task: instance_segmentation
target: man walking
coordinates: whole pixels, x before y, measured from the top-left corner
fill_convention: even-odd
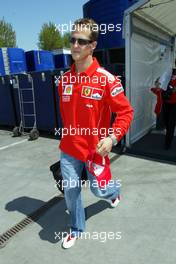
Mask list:
[[[59,85],[60,107],[64,130],[64,135],[61,140],[60,144],[61,156],[61,170],[64,181],[69,182],[64,189],[65,198],[67,207],[70,214],[71,226],[71,233],[64,238],[62,246],[68,248],[74,245],[76,240],[85,229],[85,213],[81,198],[81,188],[80,181],[83,168],[91,151],[94,151],[103,157],[107,156],[110,152],[113,146],[118,143],[128,130],[133,118],[133,110],[128,100],[125,96],[120,80],[101,67],[97,61],[93,56],[93,52],[97,45],[98,33],[98,25],[91,19],[84,18],[76,21],[73,26],[70,40],[72,57],[74,61],[70,71],[66,72],[62,77]],[[109,199],[112,207],[116,207],[120,199],[120,192],[119,187],[115,183],[110,186],[106,185],[106,188],[102,188],[94,184],[95,178],[87,169],[88,178],[90,182],[90,189],[97,197]],[[114,122],[110,131],[109,129],[112,111],[117,114]],[[76,184],[74,186],[69,183],[74,180]]]

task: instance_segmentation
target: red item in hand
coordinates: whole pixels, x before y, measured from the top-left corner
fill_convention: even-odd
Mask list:
[[[94,176],[95,176],[99,186],[101,188],[105,187],[108,183],[111,178],[110,163],[109,157],[107,156],[103,157],[97,153],[96,152],[92,152],[88,155],[86,165],[89,172]]]

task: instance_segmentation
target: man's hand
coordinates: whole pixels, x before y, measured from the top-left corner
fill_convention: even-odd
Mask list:
[[[96,152],[102,156],[104,157],[105,156],[109,154],[112,148],[112,139],[110,137],[106,137],[106,138],[100,140],[98,144],[97,145]]]

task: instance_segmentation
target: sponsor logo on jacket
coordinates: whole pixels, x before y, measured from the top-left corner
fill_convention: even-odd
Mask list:
[[[84,86],[82,88],[81,96],[87,98],[98,100],[101,100],[103,96],[104,90],[94,87]]]
[[[72,95],[72,90],[73,86],[74,85],[71,84],[63,86],[63,95]]]
[[[113,96],[113,97],[124,91],[123,87],[120,85],[118,86],[112,87],[111,92],[111,96]]]

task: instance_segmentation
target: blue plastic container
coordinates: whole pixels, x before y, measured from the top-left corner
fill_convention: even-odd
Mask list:
[[[121,63],[115,63],[113,64],[108,64],[104,66],[105,69],[111,73],[116,76],[118,76],[118,77],[121,81],[123,87],[125,90],[125,64]]]
[[[58,49],[54,51],[53,50],[54,57],[55,67],[56,69],[63,68],[69,68],[71,65],[73,61],[72,60],[71,52],[70,49]]]
[[[0,47],[0,76],[4,76],[5,74],[4,64],[2,52],[2,50]]]
[[[0,77],[0,126],[4,126],[13,127],[16,125],[16,116],[14,100],[13,92],[10,82],[9,76],[3,76],[5,77]]]
[[[25,115],[23,122],[24,127],[28,128],[32,128],[34,125],[35,120],[33,115],[34,113],[33,103],[28,103],[33,101],[33,99],[31,87],[32,87],[31,80],[30,76],[26,74],[19,74],[17,75],[11,75],[12,82],[12,86],[14,102],[15,109],[16,115],[16,120],[17,126],[20,126],[21,119],[20,108],[20,104],[19,93],[21,93],[23,102],[21,102],[23,107],[24,115]],[[32,115],[30,116],[26,116],[27,115]]]
[[[61,70],[57,70],[55,71],[51,71],[33,72],[30,74],[25,74],[13,75],[11,76],[12,80],[12,90],[14,101],[14,106],[16,115],[16,119],[15,125],[19,127],[21,119],[20,113],[19,90],[23,97],[23,106],[25,115],[32,115],[30,116],[25,116],[23,124],[30,130],[34,125],[35,118],[32,116],[34,113],[34,107],[33,109],[34,104],[32,103],[33,99],[35,103],[36,117],[36,127],[41,133],[42,131],[53,135],[58,129],[62,127],[62,123],[60,113],[59,103],[58,88],[58,83],[55,81],[59,80],[58,76],[59,77]],[[33,80],[33,84],[34,98],[32,97],[32,93],[31,89],[32,85],[30,75]],[[8,107],[7,100],[2,107]],[[2,105],[0,109],[1,110]]]
[[[26,72],[26,63],[24,50],[19,48],[7,48],[8,57],[9,61],[9,68],[10,74],[16,74]],[[4,65],[5,67],[5,62]]]
[[[99,24],[100,28],[99,40],[98,41],[97,49],[110,48],[120,47],[124,47],[125,43],[123,39],[122,38],[122,30],[123,18],[124,10],[125,10],[132,5],[138,1],[139,0],[89,0],[83,7],[83,11],[84,17],[92,18]],[[111,26],[109,25],[112,24]],[[117,25],[120,24],[119,26]]]
[[[26,61],[25,57],[24,50],[19,48],[8,48],[4,47],[0,49],[0,68],[2,71],[2,75],[17,74],[26,72]],[[2,60],[2,64],[1,62]],[[3,69],[5,70],[2,70]]]
[[[59,103],[58,90],[58,85],[57,81],[59,76],[60,76],[61,70],[54,70],[56,71],[35,72],[31,73],[34,83],[35,104],[36,106],[36,120],[37,128],[38,130],[46,132],[50,134],[55,134],[55,131],[59,128],[61,128],[62,124],[60,113]],[[67,69],[65,69],[61,71],[65,71]]]
[[[97,50],[98,49],[94,50],[93,57],[97,57],[96,58],[101,66],[105,66],[103,65],[107,64],[107,51],[105,49]]]
[[[54,64],[54,60],[52,52],[43,50],[33,50],[31,51],[25,52],[26,58],[27,68],[28,72],[37,71],[43,71],[52,70],[55,68]]]
[[[58,83],[60,76],[63,72],[67,71],[69,69],[63,68],[65,69],[60,69],[52,71],[31,73],[34,81],[34,87],[36,106],[37,124],[37,128],[41,131],[47,132],[49,134],[54,134],[57,138],[62,136],[61,135],[62,121],[60,111],[60,105],[59,103],[60,99],[58,93]]]
[[[50,71],[46,71],[44,72],[35,72],[31,73],[33,79],[34,85],[35,102],[36,108],[36,119],[37,129],[41,131],[52,132],[54,133],[54,129],[56,125],[54,107],[54,98],[53,94],[52,81]]]
[[[69,54],[56,54],[58,55],[54,55],[55,68],[66,68],[70,67],[72,62],[71,55]]]

